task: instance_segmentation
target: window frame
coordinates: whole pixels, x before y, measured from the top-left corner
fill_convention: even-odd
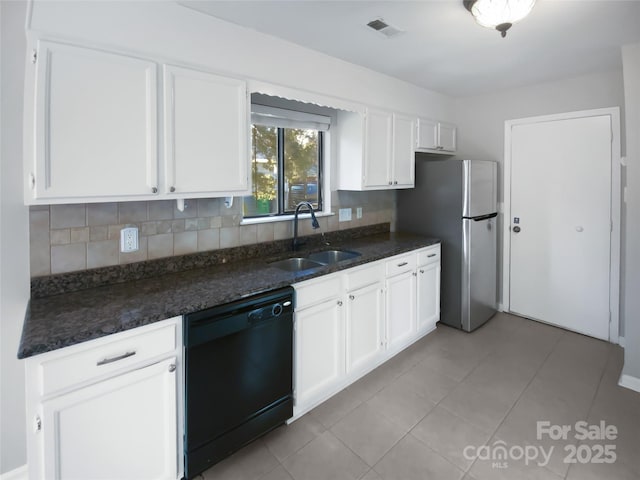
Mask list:
[[[326,154],[327,150],[326,145],[330,121],[330,117],[322,116],[299,111],[290,110],[294,117],[293,124],[280,126],[276,120],[274,125],[269,125],[269,121],[251,122],[251,129],[255,126],[260,125],[275,128],[277,132],[277,169],[278,173],[277,180],[277,212],[257,215],[245,215],[243,210],[243,219],[241,223],[261,223],[271,221],[286,220],[293,217],[294,209],[287,210],[285,199],[286,168],[285,161],[285,129],[309,129],[317,132],[317,205],[313,210],[318,215],[331,215],[325,211],[327,206],[325,200],[326,177],[325,170],[327,162]],[[299,126],[295,124],[305,115],[310,117],[312,121],[316,119],[326,119],[326,128],[316,127],[305,125],[304,119]],[[288,112],[284,109],[271,108],[276,112]],[[263,110],[271,107],[258,106]]]

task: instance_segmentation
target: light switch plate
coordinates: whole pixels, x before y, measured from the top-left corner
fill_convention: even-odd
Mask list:
[[[356,210],[356,217],[357,219],[361,219],[363,214],[363,210],[362,207],[357,207]]]
[[[343,208],[339,209],[339,222],[350,221],[351,221],[352,217],[352,209],[350,208]]]

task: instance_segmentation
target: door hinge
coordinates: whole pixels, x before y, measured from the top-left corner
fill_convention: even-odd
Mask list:
[[[35,428],[35,431],[38,432],[42,430],[42,423],[41,419],[39,415],[36,415],[34,424]]]
[[[31,59],[31,63],[34,64],[36,63],[38,54],[36,49],[34,49],[32,50]]]
[[[32,190],[35,188],[35,183],[36,185],[35,179],[35,175],[32,173],[30,173],[29,176],[29,185]]]

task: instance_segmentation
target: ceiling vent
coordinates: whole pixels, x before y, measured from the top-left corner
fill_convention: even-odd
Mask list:
[[[388,38],[390,38],[399,35],[405,32],[395,27],[388,24],[382,18],[378,18],[368,22],[367,26]]]

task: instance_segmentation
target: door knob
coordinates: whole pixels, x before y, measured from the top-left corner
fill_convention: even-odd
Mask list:
[[[519,233],[521,230],[520,226],[515,226],[514,228],[513,226],[513,230],[515,233]]]

